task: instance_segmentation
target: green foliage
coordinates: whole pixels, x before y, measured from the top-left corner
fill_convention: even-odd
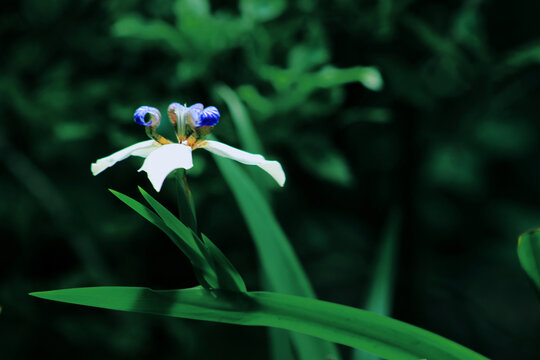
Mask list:
[[[296,331],[351,346],[365,349],[389,359],[404,359],[433,358],[443,360],[486,360],[485,357],[437,335],[410,325],[361,310],[318,300],[267,292],[229,293],[217,290],[209,291],[199,287],[181,290],[156,291],[146,288],[124,287],[93,287],[32,293],[31,295],[45,299],[116,310],[164,315],[169,316],[253,326],[271,326]],[[328,355],[319,354],[319,358],[328,358]]]
[[[373,313],[385,316],[390,316],[393,302],[395,281],[397,246],[398,248],[401,215],[395,208],[387,220],[381,241],[379,253],[374,268],[374,273],[368,295],[363,308]],[[377,356],[357,349],[354,354],[354,360],[378,360]]]
[[[200,237],[186,226],[148,193],[139,187],[140,192],[156,213],[126,195],[112,191],[119,199],[168,235],[179,248],[190,260],[203,287],[184,290],[156,292],[147,288],[103,287],[71,289],[32,293],[31,295],[51,300],[132,312],[150,313],[201,320],[225,322],[244,325],[261,325],[296,331],[339,343],[364,349],[392,359],[413,358],[420,356],[434,356],[451,359],[462,358],[480,359],[484,357],[430,333],[396,321],[374,317],[369,313],[354,309],[304,298],[283,297],[278,293],[247,293],[243,280],[222,252],[205,236]],[[268,220],[273,218],[264,200],[250,180],[238,170],[228,171],[225,164],[221,164],[222,171],[227,179],[229,175],[240,188],[232,186],[247,221],[253,226],[252,231],[257,241],[268,239],[263,235],[268,232],[278,244],[277,251],[272,251],[269,256],[264,252],[259,253],[263,263],[273,262],[293,271],[289,275],[290,282],[276,267],[265,268],[265,275],[274,290],[305,292],[308,297],[314,297],[313,291],[292,250],[277,222],[266,227],[263,219]],[[295,344],[300,358],[338,358],[337,350],[328,343],[320,342],[293,333],[291,340]],[[388,269],[394,261],[390,257],[395,234],[390,233],[382,256],[374,289],[381,286],[390,286]],[[387,301],[388,295],[375,290],[373,296],[380,301]],[[386,339],[390,332],[398,339]],[[262,246],[256,242],[264,251],[272,248]],[[365,331],[374,327],[379,331]],[[293,284],[290,288],[282,282]],[[417,339],[426,338],[425,343]]]
[[[236,93],[231,88],[226,85],[218,85],[215,89],[216,94],[225,102],[230,113],[230,117],[234,123],[237,132],[244,150],[250,152],[259,154],[263,153],[263,149],[262,145],[250,118],[246,108]]]
[[[214,158],[224,177],[233,192],[243,214],[256,246],[264,273],[269,282],[270,289],[281,293],[314,297],[314,292],[308,279],[281,227],[275,218],[267,203],[262,197],[255,185],[242,170],[239,165],[227,159],[216,156]]]
[[[520,236],[518,240],[518,248],[517,250],[520,263],[522,267],[532,282],[540,292],[540,237],[539,230],[537,229],[525,233]]]
[[[143,104],[164,110],[171,101],[218,106],[223,118],[213,132],[226,143],[250,151],[233,107],[243,107],[266,158],[280,160],[288,176],[285,188],[277,191],[259,169],[242,167],[254,180],[288,236],[319,298],[357,307],[367,296],[387,214],[394,205],[403,211],[393,312],[394,317],[439,333],[492,358],[534,360],[539,359],[540,310],[537,297],[515,255],[515,236],[540,225],[539,154],[540,131],[537,15],[540,9],[538,2],[511,4],[472,0],[456,2],[410,1],[211,1],[142,0],[91,2],[21,0],[7,3],[0,14],[2,50],[0,85],[2,172],[0,183],[2,247],[0,258],[1,353],[3,359],[60,358],[76,353],[81,360],[100,358],[266,359],[266,329],[237,327],[219,328],[200,322],[77,309],[36,301],[25,294],[36,290],[122,284],[160,289],[193,287],[198,283],[190,264],[161,231],[131,213],[105,190],[111,187],[138,200],[137,186],[150,186],[144,174],[136,172],[142,159],[130,158],[94,178],[88,170],[90,162],[146,138],[143,129],[133,124],[132,113]],[[222,250],[241,273],[249,290],[265,288],[252,240],[226,184],[207,152],[194,151],[194,168],[188,172],[200,228]],[[379,92],[367,89],[359,77],[361,68],[376,68],[385,84]],[[174,182],[167,182],[156,198],[170,210],[176,209]],[[231,90],[226,97],[217,89],[223,84]]]
[[[261,276],[264,288],[279,292],[294,291],[298,294],[307,297],[314,297],[309,281],[282,230],[269,209],[264,197],[266,193],[264,186],[256,187],[240,168],[229,170],[223,161],[222,170],[239,204],[246,220],[250,225],[257,239],[256,243],[259,255],[268,266],[273,263],[296,270],[283,277],[271,266],[263,267],[263,272]],[[290,344],[295,346],[295,352],[301,360],[307,360],[317,358],[322,354],[326,354],[334,359],[340,359],[336,348],[331,344],[300,334],[284,332],[278,329],[269,329],[270,346],[272,359],[278,360],[287,359],[295,359]],[[234,122],[241,140],[246,150],[256,153],[263,153],[259,139],[245,108],[236,94],[232,89],[223,85],[216,88],[216,92],[221,96],[228,106],[231,112],[231,117]],[[258,169],[250,169],[254,180],[267,180],[264,184],[268,183],[267,175],[262,175]],[[278,251],[265,251],[267,240],[277,241]],[[295,283],[303,284],[301,288],[295,288]],[[247,183],[247,188],[242,186],[242,182]],[[238,181],[236,176],[240,177],[240,185]],[[302,288],[308,289],[302,292]],[[218,161],[218,157],[213,157]]]
[[[233,193],[245,219],[256,246],[263,271],[264,278],[268,283],[268,289],[280,293],[304,296],[308,298],[315,298],[315,293],[291,245],[264,198],[255,185],[243,171],[238,164],[234,163],[229,160],[214,156],[216,162]],[[295,345],[301,359],[312,359],[319,358],[323,354],[334,359],[339,359],[339,354],[337,350],[332,344],[296,334],[292,334],[292,341]]]
[[[287,4],[285,0],[264,1],[260,0],[241,0],[239,4],[240,11],[243,18],[253,21],[266,21],[271,20],[275,18],[281,14],[284,10]]]
[[[156,200],[140,187],[140,192],[153,209],[155,213],[137,201],[125,195],[113,190],[110,191],[121,200],[144,218],[164,232],[173,242],[189,259],[200,283],[207,289],[221,289],[231,291],[245,292],[246,288],[243,280],[234,267],[218,248],[203,234],[201,238],[185,225],[175,216]]]

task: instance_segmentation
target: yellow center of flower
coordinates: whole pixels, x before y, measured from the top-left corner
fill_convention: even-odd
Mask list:
[[[187,138],[188,139],[182,140],[179,137],[179,143],[189,146],[192,150],[205,146],[207,144],[205,140],[199,139],[192,135]]]

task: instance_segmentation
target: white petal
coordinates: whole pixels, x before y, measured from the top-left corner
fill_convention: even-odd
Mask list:
[[[217,155],[235,160],[244,164],[251,165],[257,165],[273,177],[280,186],[284,185],[286,178],[285,174],[280,163],[276,161],[267,161],[262,155],[249,153],[235,148],[217,141],[207,140],[203,148]]]
[[[138,171],[143,171],[147,172],[148,177],[155,189],[155,190],[159,192],[165,179],[169,173],[176,169],[182,168],[185,169],[189,169],[193,167],[192,155],[192,151],[190,147],[182,144],[167,144],[160,147],[149,155],[144,162],[142,167]]]
[[[149,140],[137,143],[136,143],[128,147],[116,152],[109,156],[99,159],[94,163],[91,164],[91,172],[95,175],[99,174],[106,169],[114,165],[118,162],[125,159],[130,156],[136,156],[147,157],[150,153],[158,148],[159,144],[153,140]]]

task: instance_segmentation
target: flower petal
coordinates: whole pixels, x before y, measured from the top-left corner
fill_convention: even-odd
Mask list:
[[[235,148],[217,141],[207,140],[203,148],[217,155],[235,160],[244,164],[251,165],[257,165],[273,177],[280,186],[284,185],[286,178],[285,174],[280,163],[276,161],[267,161],[262,155],[249,153]]]
[[[116,152],[109,156],[102,158],[98,159],[96,162],[91,164],[91,171],[94,176],[97,175],[106,169],[114,165],[119,161],[123,160],[130,156],[135,156],[146,157],[160,146],[153,140],[148,140],[146,141],[140,142],[132,145],[128,147]]]
[[[182,135],[184,131],[183,128],[184,125],[183,120],[183,115],[187,109],[186,107],[178,103],[171,103],[168,108],[168,115],[171,122],[174,128],[179,127],[181,131],[180,131]],[[177,122],[180,120],[180,123]]]
[[[182,144],[168,144],[160,147],[155,151],[154,151],[147,157],[142,166],[138,171],[143,171],[147,172],[148,177],[157,192],[159,192],[165,179],[169,173],[176,169],[182,168],[185,169],[189,169],[193,167],[192,155],[192,151],[190,147]]]
[[[203,104],[199,103],[197,103],[192,105],[188,108],[191,109],[197,109],[202,111],[204,108]]]

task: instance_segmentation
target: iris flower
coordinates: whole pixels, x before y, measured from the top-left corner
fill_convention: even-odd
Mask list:
[[[213,106],[204,108],[202,104],[198,103],[189,107],[173,102],[168,109],[168,116],[175,129],[177,140],[173,142],[158,134],[156,130],[161,120],[161,115],[158,109],[146,106],[139,107],[135,112],[134,117],[135,122],[146,127],[146,131],[151,140],[136,143],[109,156],[102,158],[91,164],[91,172],[96,175],[120,161],[132,156],[137,156],[145,158],[143,165],[138,171],[145,171],[155,190],[159,192],[167,175],[177,169],[189,169],[193,167],[192,151],[199,149],[203,149],[220,156],[232,159],[244,164],[257,166],[261,168],[274,178],[279,185],[283,186],[285,182],[285,175],[279,162],[266,160],[263,156],[246,152],[217,141],[205,140],[205,138],[219,121],[220,114],[217,108]]]

